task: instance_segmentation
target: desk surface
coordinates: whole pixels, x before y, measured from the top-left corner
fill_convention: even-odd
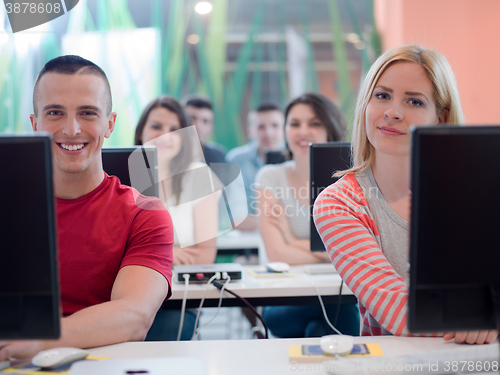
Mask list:
[[[289,362],[289,345],[306,344],[319,344],[319,338],[309,339],[241,340],[180,342],[158,342],[124,343],[89,350],[93,356],[108,356],[115,359],[124,358],[183,357],[192,357],[199,358],[202,362],[206,375],[252,375],[257,374],[261,375],[302,374],[313,375],[326,374],[320,363],[312,364],[294,364]],[[445,342],[442,338],[409,338],[386,336],[376,337],[355,337],[355,343],[379,343],[382,349],[386,355],[397,355],[409,353],[430,352],[460,348],[460,345]]]
[[[327,274],[308,274],[304,273],[305,266],[291,266],[291,276],[275,278],[257,278],[248,272],[251,269],[255,269],[260,266],[244,266],[244,280],[229,283],[228,288],[248,300],[255,305],[272,305],[318,303],[317,295],[314,287],[315,285],[326,303],[332,303],[339,293],[341,282],[341,277],[337,273]],[[191,307],[197,306],[206,289],[206,284],[189,284],[188,289],[188,301]],[[163,305],[172,307],[180,303],[183,297],[185,289],[184,284],[174,282],[172,288],[172,297]],[[207,302],[206,307],[217,301],[220,295],[220,291],[211,285],[207,292]],[[349,288],[344,284],[342,290],[342,300],[346,303],[355,303],[355,298]],[[239,305],[239,303],[229,303],[236,298],[225,293],[225,306],[234,305]]]
[[[235,229],[229,231],[218,236],[216,240],[218,250],[237,249],[258,249],[260,239],[260,235],[258,231],[242,231]]]

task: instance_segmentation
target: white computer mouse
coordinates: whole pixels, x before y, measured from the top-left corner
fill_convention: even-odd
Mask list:
[[[58,367],[78,360],[85,359],[89,355],[88,351],[82,349],[66,347],[62,347],[60,348],[56,348],[45,350],[40,352],[32,358],[32,364],[37,367],[40,367],[46,369],[50,369]]]
[[[285,272],[289,270],[290,269],[290,265],[284,262],[271,262],[266,264],[266,266],[268,270],[275,272]]]
[[[322,350],[325,354],[338,354],[342,355],[349,354],[352,350],[354,346],[354,337],[347,335],[329,335],[323,336],[320,340],[320,346]]]

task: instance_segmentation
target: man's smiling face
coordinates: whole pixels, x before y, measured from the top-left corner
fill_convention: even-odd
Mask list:
[[[40,80],[37,86],[36,115],[30,115],[33,131],[44,131],[52,134],[53,140],[52,150],[55,168],[61,172],[73,174],[86,172],[91,174],[102,170],[101,149],[104,139],[109,137],[113,131],[116,115],[115,113],[108,114],[108,94],[104,80],[99,76],[91,74],[79,73],[71,75],[56,73],[46,73]]]

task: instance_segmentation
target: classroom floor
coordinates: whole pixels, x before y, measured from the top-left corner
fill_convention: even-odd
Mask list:
[[[223,307],[211,322],[201,329],[200,340],[236,340],[251,339],[255,338],[250,323],[244,315],[240,307]],[[258,264],[258,257],[254,255],[248,256],[228,256],[224,258],[218,255],[217,262],[236,262],[244,265],[253,264]],[[203,308],[203,312],[200,318],[199,328],[201,327],[212,319],[216,313],[217,308]],[[276,338],[269,333],[270,338]]]
[[[219,312],[213,321],[201,329],[200,338],[202,340],[231,340],[254,339],[251,326],[249,322],[243,314],[241,308],[237,307],[223,307]],[[199,328],[200,327],[214,317],[214,316],[218,308],[204,308],[200,320]],[[270,333],[270,338],[275,338],[271,335]]]
[[[219,340],[242,339],[251,339],[252,334],[250,324],[243,314],[241,308],[235,307],[227,307],[221,308],[215,319],[214,317],[218,308],[204,308],[200,320],[199,328],[201,327],[212,319],[214,318],[209,324],[201,328],[200,338],[203,340]]]

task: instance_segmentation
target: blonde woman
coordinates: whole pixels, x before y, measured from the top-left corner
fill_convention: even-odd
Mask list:
[[[358,298],[360,311],[363,319],[362,335],[376,335],[391,334],[404,336],[411,335],[406,328],[408,287],[405,281],[408,269],[409,233],[409,211],[410,125],[438,125],[444,123],[463,124],[464,120],[455,78],[451,68],[445,57],[438,52],[415,45],[405,45],[388,51],[378,58],[369,71],[359,93],[355,114],[352,142],[354,167],[341,173],[344,177],[326,189],[317,199],[314,208],[314,220],[332,261],[344,281]],[[497,331],[491,331],[447,333],[442,337],[460,342],[483,344],[492,342],[497,336]]]

